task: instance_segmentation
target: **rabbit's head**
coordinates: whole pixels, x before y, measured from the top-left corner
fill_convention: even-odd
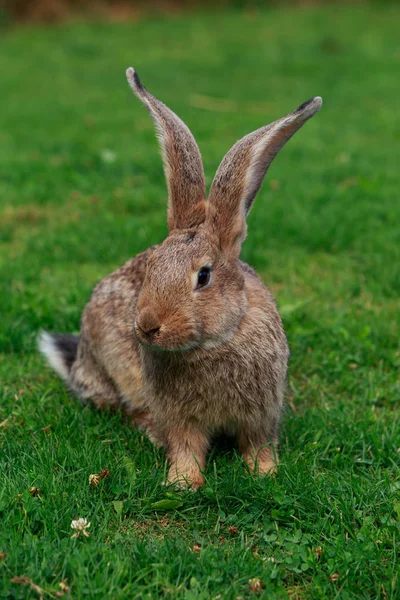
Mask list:
[[[168,191],[168,224],[169,234],[165,241],[155,249],[148,260],[145,278],[138,300],[135,327],[138,338],[144,344],[167,350],[185,350],[196,347],[207,348],[215,347],[230,339],[238,328],[247,308],[244,271],[239,258],[242,243],[246,235],[246,217],[250,210],[270,164],[280,149],[305,122],[320,109],[322,102],[320,97],[313,98],[285,117],[248,135],[236,143],[224,158],[216,174],[207,200],[204,174],[200,152],[193,136],[184,123],[168,108],[154,97],[143,87],[134,69],[128,68],[127,74],[128,81],[133,91],[146,106],[155,123],[161,146]]]

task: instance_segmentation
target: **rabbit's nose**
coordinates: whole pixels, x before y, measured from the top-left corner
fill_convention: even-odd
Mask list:
[[[149,339],[153,338],[159,331],[161,327],[161,325],[157,315],[148,310],[144,310],[137,316],[136,321],[136,326],[141,335]]]

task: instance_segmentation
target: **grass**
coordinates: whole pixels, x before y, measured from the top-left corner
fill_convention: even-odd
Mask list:
[[[400,52],[398,35],[399,7],[337,7],[188,15],[121,25],[73,24],[54,29],[25,28],[1,32],[2,63],[0,109],[0,343],[1,347],[0,458],[0,598],[104,598],[121,599],[352,598],[394,600],[399,597],[400,450],[399,383],[400,206],[398,196],[400,121],[398,114]],[[208,462],[206,487],[196,494],[164,488],[165,458],[141,433],[130,429],[121,417],[81,407],[37,355],[35,340],[38,330],[77,332],[80,315],[95,283],[130,257],[165,236],[165,185],[151,120],[127,87],[123,70],[132,63],[147,86],[186,120],[200,143],[209,183],[224,153],[240,136],[287,113],[312,95],[323,95],[324,109],[286,147],[273,165],[252,212],[242,257],[256,267],[274,293],[283,316],[292,352],[287,408],[281,428],[281,467],[275,480],[248,477],[239,458],[227,445],[214,448]],[[71,519],[85,516],[91,523],[89,538],[71,539]],[[87,477],[106,468],[111,474],[93,488]]]

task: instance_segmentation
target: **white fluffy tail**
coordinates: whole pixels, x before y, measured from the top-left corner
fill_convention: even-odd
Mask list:
[[[79,337],[77,336],[62,334],[50,334],[46,332],[42,332],[39,337],[38,344],[39,350],[46,358],[51,367],[56,371],[63,380],[68,382],[72,365],[76,358]]]

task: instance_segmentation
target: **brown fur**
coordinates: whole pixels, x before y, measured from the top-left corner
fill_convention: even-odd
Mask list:
[[[219,235],[223,246],[237,258],[240,253],[241,245],[246,235],[246,218],[251,208],[268,168],[279,151],[283,146],[321,106],[321,99],[317,97],[308,101],[287,116],[252,133],[239,140],[226,155],[217,171],[210,190],[209,201],[211,209],[208,213],[207,218],[210,228]]]
[[[144,104],[154,120],[161,148],[168,189],[168,229],[194,227],[205,220],[205,210],[206,190],[204,172],[200,151],[192,134],[185,124],[167,107],[148,92],[141,83],[136,73],[132,68],[127,70],[128,81],[133,91]]]
[[[68,383],[83,399],[90,398],[98,408],[122,406],[137,426],[146,429],[154,442],[165,447],[170,463],[168,481],[197,488],[202,484],[207,450],[214,434],[225,431],[237,436],[241,453],[252,471],[269,474],[276,468],[279,423],[283,402],[289,352],[280,317],[270,293],[251,267],[239,261],[240,246],[245,234],[245,219],[269,165],[281,146],[321,105],[315,98],[287,117],[248,136],[234,146],[221,164],[212,186],[208,205],[204,201],[204,175],[197,146],[187,127],[168,109],[145,90],[133,70],[128,70],[128,79],[132,88],[149,109],[157,124],[165,157],[165,168],[169,191],[169,235],[163,243],[137,256],[98,284],[83,314],[77,355],[69,372]],[[212,269],[210,284],[198,289],[198,273],[204,266]]]

